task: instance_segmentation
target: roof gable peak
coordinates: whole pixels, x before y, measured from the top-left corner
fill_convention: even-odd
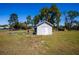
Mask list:
[[[53,26],[51,23],[45,20],[41,21],[39,21],[39,23],[35,26],[39,26],[44,23],[45,23],[51,26]]]

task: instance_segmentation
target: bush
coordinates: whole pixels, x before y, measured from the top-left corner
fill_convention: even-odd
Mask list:
[[[65,29],[65,27],[63,26],[61,26],[57,29],[60,31],[64,31]]]

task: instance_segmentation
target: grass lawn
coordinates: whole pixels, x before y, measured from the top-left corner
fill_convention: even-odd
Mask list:
[[[63,54],[68,54],[66,55],[73,54],[79,54],[79,31],[65,31],[67,32],[64,31],[54,32],[53,35],[47,36],[39,36],[25,33],[27,32],[25,31],[0,31],[0,54],[5,54],[3,55],[8,54],[12,55],[15,54],[13,55],[17,54],[21,54],[19,55],[24,54],[22,55],[26,54],[29,55],[30,54],[35,55],[39,55],[39,54],[43,55],[44,54],[46,55],[51,54],[49,55],[56,54],[54,55],[58,54],[62,55]]]

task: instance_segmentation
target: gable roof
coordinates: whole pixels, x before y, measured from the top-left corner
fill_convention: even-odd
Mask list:
[[[45,23],[51,26],[52,28],[53,25],[49,22],[44,20],[44,21],[39,22],[36,26],[36,27],[41,25],[41,24]]]

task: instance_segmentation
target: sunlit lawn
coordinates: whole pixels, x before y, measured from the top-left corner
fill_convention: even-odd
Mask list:
[[[27,34],[27,32],[22,30],[18,31],[0,31],[0,54],[35,54],[33,55],[37,54],[35,55],[42,54],[79,54],[79,31],[63,31],[55,32],[57,31],[53,32],[53,35],[47,36],[39,36],[31,34]]]

